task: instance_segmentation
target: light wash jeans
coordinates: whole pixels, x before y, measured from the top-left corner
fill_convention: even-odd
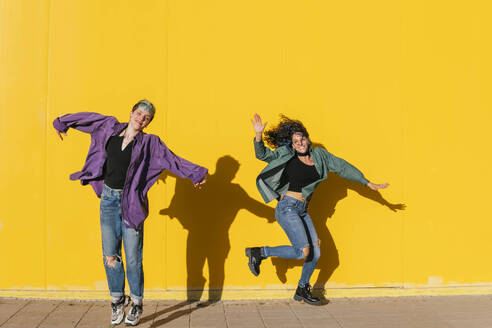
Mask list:
[[[292,245],[293,246],[262,247],[262,254],[265,258],[273,256],[282,258],[295,259],[306,259],[302,269],[302,273],[299,282],[299,287],[304,287],[309,281],[313,273],[320,256],[319,240],[316,231],[309,215],[306,210],[307,206],[307,202],[302,202],[292,197],[284,196],[278,203],[275,210],[276,219],[287,235]],[[310,247],[309,255],[305,258],[303,250],[306,246]]]
[[[103,258],[108,284],[111,296],[118,297],[124,295],[125,283],[125,272],[121,255],[122,241],[123,239],[126,259],[126,268],[131,298],[135,300],[143,300],[144,277],[142,264],[143,246],[143,226],[139,229],[134,229],[128,228],[123,224],[121,205],[122,190],[111,189],[104,184],[101,196],[100,209],[100,218],[102,238]],[[117,256],[114,267],[108,266],[105,256]]]

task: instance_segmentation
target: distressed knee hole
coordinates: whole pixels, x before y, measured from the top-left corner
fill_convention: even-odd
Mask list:
[[[106,265],[114,269],[117,262],[121,262],[121,259],[116,255],[112,256],[105,256]]]
[[[321,243],[321,240],[317,240],[314,244],[314,245],[319,247]]]
[[[310,252],[310,248],[309,246],[305,246],[307,247],[303,248],[303,253],[305,258],[307,258]]]

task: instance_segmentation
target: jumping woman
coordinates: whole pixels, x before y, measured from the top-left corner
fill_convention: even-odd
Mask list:
[[[156,181],[163,170],[168,170],[180,177],[190,179],[196,187],[200,187],[206,180],[207,169],[177,156],[155,135],[143,133],[143,129],[149,125],[154,116],[155,108],[148,100],[141,100],[131,109],[129,123],[120,123],[115,117],[85,112],[64,115],[55,119],[53,125],[62,140],[69,128],[73,128],[91,135],[91,144],[83,170],[70,175],[71,180],[80,180],[83,185],[90,184],[100,199],[100,219],[102,239],[103,258],[111,299],[111,324],[117,325],[121,323],[125,315],[124,311],[129,302],[129,297],[124,295],[125,283],[125,271],[123,266],[121,249],[123,241],[126,258],[126,270],[132,303],[124,322],[132,326],[138,325],[142,311],[142,303],[144,287],[144,277],[142,264],[144,221],[149,214],[147,192]]]
[[[294,296],[294,300],[305,302],[312,305],[317,305],[321,303],[320,299],[312,296],[309,281],[313,273],[320,255],[320,241],[307,210],[309,201],[317,185],[327,178],[328,172],[333,172],[346,179],[360,183],[374,190],[386,188],[388,184],[374,184],[368,181],[360,171],[344,160],[333,155],[322,148],[311,148],[311,144],[307,130],[300,121],[290,119],[282,115],[280,123],[275,127],[265,132],[265,140],[274,150],[265,147],[263,140],[263,132],[267,123],[263,124],[260,115],[256,114],[251,121],[256,135],[254,142],[255,153],[257,158],[268,163],[256,179],[257,187],[266,204],[274,199],[279,200],[275,210],[275,215],[278,222],[287,235],[292,245],[288,246],[246,248],[246,254],[249,258],[248,266],[255,276],[259,275],[261,261],[271,256],[290,259],[305,259],[297,289]]]

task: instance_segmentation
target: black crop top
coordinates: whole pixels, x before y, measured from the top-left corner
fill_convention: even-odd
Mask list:
[[[127,145],[123,151],[121,149],[123,140],[123,136],[111,136],[106,145],[107,158],[104,167],[104,184],[113,189],[123,189],[126,177],[127,170],[131,159],[133,140]]]
[[[297,192],[301,192],[302,188],[314,182],[320,178],[320,177],[314,165],[306,165],[300,160],[298,156],[294,156],[287,164],[285,168],[284,173],[285,177],[289,183],[289,191]]]

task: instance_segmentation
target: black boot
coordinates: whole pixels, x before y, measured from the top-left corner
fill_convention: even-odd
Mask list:
[[[311,305],[320,305],[321,303],[320,299],[312,296],[311,291],[311,285],[307,284],[303,287],[298,286],[298,287],[294,296],[294,300],[298,301],[302,301],[303,300],[307,303]]]
[[[256,276],[258,276],[260,272],[260,265],[263,258],[261,254],[261,249],[258,247],[254,247],[252,248],[246,248],[245,251],[246,255],[249,259],[248,265],[251,272]]]

